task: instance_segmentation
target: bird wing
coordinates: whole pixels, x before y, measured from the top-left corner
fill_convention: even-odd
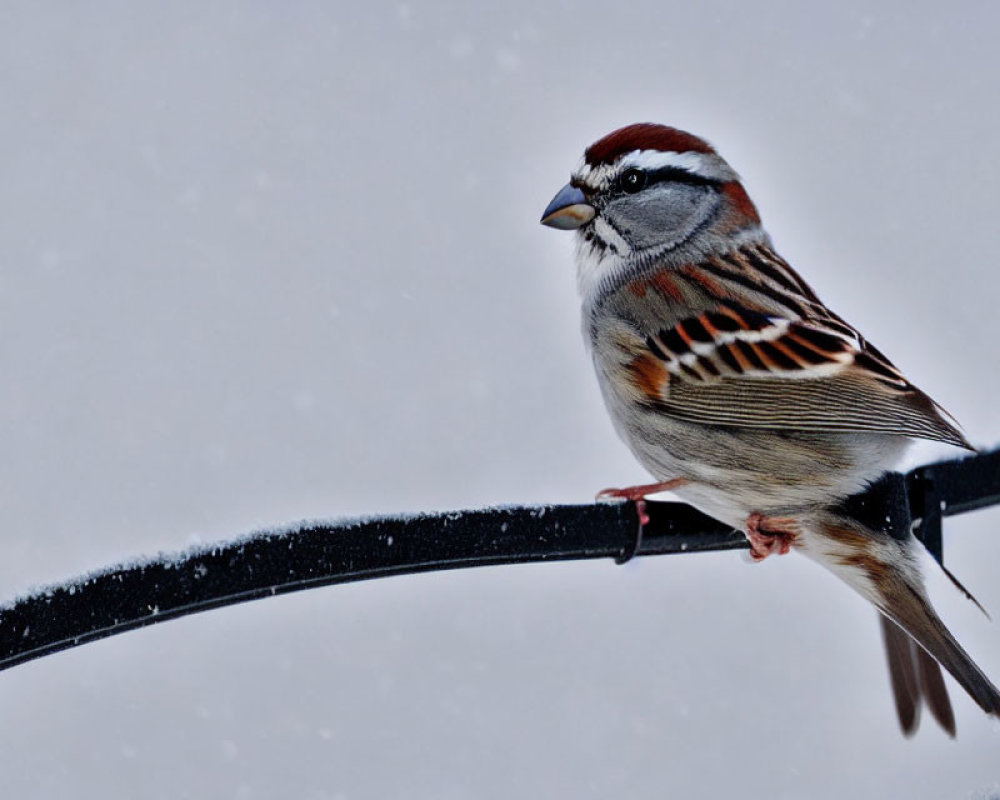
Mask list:
[[[807,319],[794,319],[728,304],[682,320],[645,338],[642,359],[654,358],[670,378],[657,384],[652,397],[648,380],[643,386],[647,399],[658,411],[695,423],[795,431],[876,432],[936,440],[973,449],[939,406],[910,382],[882,354],[863,339],[857,331],[833,315]]]

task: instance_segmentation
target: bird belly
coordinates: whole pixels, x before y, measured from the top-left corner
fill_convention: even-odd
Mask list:
[[[906,437],[874,433],[851,433],[732,427],[693,423],[635,403],[605,391],[605,399],[618,432],[640,463],[660,482],[682,477],[691,482],[675,492],[691,505],[720,520],[742,530],[747,517],[753,512],[782,516],[830,505],[863,489],[896,463],[909,443]]]

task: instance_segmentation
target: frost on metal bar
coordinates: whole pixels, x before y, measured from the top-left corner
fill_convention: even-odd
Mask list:
[[[0,669],[121,632],[201,611],[249,600],[313,587],[400,574],[466,567],[543,561],[623,557],[635,548],[638,520],[633,503],[566,506],[515,507],[334,522],[309,522],[293,528],[268,531],[166,557],[110,567],[75,580],[34,593],[0,609]],[[914,527],[940,559],[940,517],[1000,502],[1000,450],[960,461],[928,465],[905,476],[894,474],[844,503],[844,511],[876,528],[900,534]],[[746,548],[743,535],[683,504],[650,502],[650,518],[636,556]]]
[[[634,537],[638,522],[631,503],[574,506],[517,507],[324,523],[310,522],[293,529],[265,532],[159,559],[114,566],[61,585],[49,587],[0,610],[0,669],[103,637],[200,611],[253,599],[325,585],[415,572],[496,564],[618,556]],[[641,553],[647,554],[744,547],[743,536],[681,504],[656,503]]]

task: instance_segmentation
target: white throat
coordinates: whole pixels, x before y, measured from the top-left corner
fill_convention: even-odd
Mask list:
[[[577,270],[577,286],[580,297],[585,303],[598,294],[601,284],[626,270],[632,255],[631,247],[615,230],[599,217],[594,220],[596,232],[604,242],[610,242],[606,248],[587,240],[585,233],[577,233],[575,237],[575,258]]]

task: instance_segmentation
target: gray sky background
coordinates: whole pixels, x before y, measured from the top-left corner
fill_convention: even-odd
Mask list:
[[[780,250],[826,298],[959,419],[976,444],[1000,442],[996,222],[1000,184],[998,5],[987,3],[655,3],[5,3],[0,10],[0,593],[6,598],[114,561],[300,519],[512,503],[587,501],[598,489],[647,479],[611,431],[580,336],[570,239],[536,223],[589,142],[628,121],[664,121],[708,137],[742,174]],[[734,553],[607,563],[523,566],[398,578],[303,593],[174,621],[41,660],[0,675],[0,768],[7,797],[268,798],[768,797],[994,797],[1000,795],[1000,728],[954,690],[960,737],[952,743],[928,722],[911,742],[898,735],[873,612],[832,577],[797,555],[752,567]],[[1000,615],[1000,514],[995,509],[947,524],[947,562],[995,616]],[[934,598],[952,629],[995,681],[1000,681],[1000,631],[939,579]],[[912,462],[950,454],[928,445],[914,450]]]

